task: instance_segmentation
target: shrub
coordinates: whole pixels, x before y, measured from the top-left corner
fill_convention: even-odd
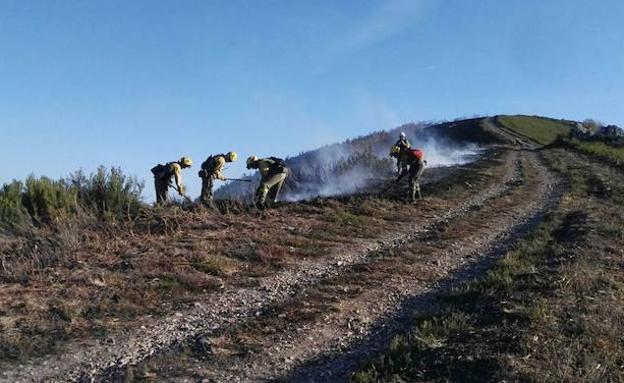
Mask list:
[[[104,167],[100,167],[95,173],[87,176],[81,171],[75,172],[66,179],[55,180],[45,177],[36,178],[32,175],[28,177],[24,183],[17,181],[4,185],[0,191],[0,226],[7,228],[15,227],[30,222],[37,225],[50,223],[76,216],[79,211],[91,212],[101,219],[108,220],[118,220],[130,218],[136,216],[143,205],[141,198],[143,184],[135,177],[127,176],[118,168],[112,168],[108,170]]]
[[[108,170],[101,165],[96,172],[87,177],[82,171],[78,171],[70,175],[68,182],[77,192],[81,204],[88,209],[97,213],[99,217],[108,220],[118,220],[136,216],[143,205],[141,201],[141,195],[144,185],[135,177],[124,175],[120,168],[112,168]]]
[[[35,223],[48,223],[65,218],[77,212],[78,208],[76,194],[63,180],[55,181],[46,177],[36,178],[31,175],[26,179],[22,194],[22,203]]]
[[[0,223],[6,225],[13,226],[23,224],[26,220],[28,213],[25,209],[22,203],[22,194],[23,186],[21,182],[17,181],[13,181],[12,183],[3,185],[2,189],[0,189]]]

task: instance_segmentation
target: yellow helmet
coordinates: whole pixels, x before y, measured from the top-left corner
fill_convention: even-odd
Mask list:
[[[254,156],[249,156],[246,162],[248,170],[250,167],[251,169],[252,164],[258,161],[258,157]]]
[[[186,167],[191,167],[192,165],[192,159],[189,157],[184,157],[186,156],[182,157],[181,158],[179,162],[182,164],[188,166]]]
[[[226,155],[229,160],[230,161],[232,162],[237,160],[237,153],[233,151],[231,151],[226,154],[228,155]]]

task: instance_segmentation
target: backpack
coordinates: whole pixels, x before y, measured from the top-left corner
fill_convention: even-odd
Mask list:
[[[282,173],[285,171],[286,165],[285,161],[283,159],[275,157],[269,157],[268,159],[272,161],[272,162],[269,167],[269,173],[274,174]]]
[[[201,169],[208,171],[206,172],[211,174],[214,169],[214,160],[215,158],[220,156],[226,158],[227,158],[225,154],[217,154],[215,155],[210,155],[201,165]]]
[[[395,145],[391,148],[389,155],[395,158],[399,158],[401,154],[401,149],[399,146]]]
[[[410,149],[410,152],[412,156],[419,160],[423,160],[424,158],[424,151],[423,151],[419,149]]]
[[[160,164],[158,164],[152,168],[151,167],[151,171],[156,178],[165,178],[163,177],[171,176],[172,174],[170,166],[173,163],[171,162],[168,163],[164,165]]]

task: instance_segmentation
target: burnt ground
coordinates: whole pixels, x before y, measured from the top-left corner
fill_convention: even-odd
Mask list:
[[[385,199],[364,195],[284,205],[265,213],[234,206],[225,216],[199,210],[147,218],[133,227],[133,231],[113,230],[98,242],[76,243],[72,260],[96,252],[98,263],[82,270],[87,281],[74,300],[92,301],[91,291],[108,291],[110,295],[100,294],[96,307],[108,314],[95,319],[68,316],[65,320],[76,328],[64,331],[64,338],[37,352],[9,356],[2,359],[1,381],[172,381],[187,382],[286,381],[346,381],[366,360],[384,351],[397,335],[412,326],[414,318],[440,310],[438,296],[480,276],[535,229],[553,209],[560,209],[562,196],[569,187],[565,171],[553,162],[553,153],[524,148],[507,147],[490,150],[480,161],[455,169],[423,186],[425,200],[413,206],[400,200],[405,190],[394,190]],[[41,303],[57,289],[68,289],[66,275],[76,274],[59,261],[53,273],[33,274],[29,290],[17,282],[4,288],[0,298],[8,301],[13,291],[23,289],[25,301]],[[167,272],[187,275],[188,282],[162,290],[163,271],[138,274],[154,263],[164,268],[173,262],[177,266]],[[115,300],[126,299],[128,294],[143,291],[133,302],[137,314],[128,318],[115,314]],[[23,305],[4,312],[5,328],[26,315]],[[2,340],[19,348],[19,326]],[[609,188],[596,181],[596,195],[609,192]],[[436,380],[425,375],[417,380]],[[122,271],[120,265],[132,265]]]

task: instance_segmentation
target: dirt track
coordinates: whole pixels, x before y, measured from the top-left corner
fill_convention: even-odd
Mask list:
[[[169,317],[144,323],[134,331],[124,333],[108,342],[95,339],[88,339],[70,344],[63,352],[2,372],[2,381],[117,381],[134,376],[152,376],[158,380],[183,381],[252,381],[278,379],[297,381],[334,381],[343,379],[361,358],[384,346],[392,333],[401,327],[408,309],[430,309],[431,298],[437,291],[482,271],[491,259],[531,226],[557,197],[559,189],[556,179],[542,164],[535,152],[511,150],[503,154],[505,161],[502,176],[457,205],[403,230],[392,237],[361,244],[357,249],[336,251],[320,259],[305,260],[296,266],[263,278],[256,287],[232,287],[211,296],[188,312],[178,312]]]
[[[295,381],[343,381],[360,360],[384,347],[392,334],[400,329],[409,311],[431,309],[431,299],[437,291],[476,275],[487,267],[489,260],[503,250],[537,221],[557,196],[557,181],[541,164],[536,154],[529,152],[513,152],[508,160],[511,165],[504,181],[476,200],[469,201],[465,208],[433,222],[413,236],[376,257],[369,257],[332,278],[317,282],[281,304],[270,308],[256,318],[229,328],[193,339],[189,346],[195,357],[189,357],[180,353],[171,353],[148,365],[145,371],[170,381],[214,381],[223,382],[280,380]]]

